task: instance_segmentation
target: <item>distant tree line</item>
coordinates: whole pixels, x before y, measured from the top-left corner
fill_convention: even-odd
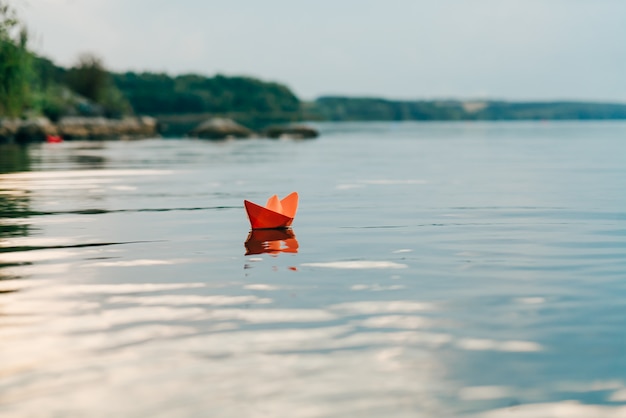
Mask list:
[[[444,100],[422,101],[400,101],[375,98],[333,97],[321,97],[308,107],[310,116],[321,120],[342,121],[366,121],[370,120],[387,121],[416,120],[559,120],[576,119],[580,120],[591,119],[626,119],[626,104],[615,104],[584,102],[515,102],[493,101],[456,101]]]
[[[626,104],[620,104],[585,102],[515,102],[489,101],[484,103],[484,108],[474,112],[468,112],[467,119],[484,120],[577,120],[626,119]]]
[[[130,114],[151,115],[202,113],[224,114],[253,112],[258,114],[299,116],[301,102],[287,87],[277,83],[263,81],[249,77],[230,77],[219,75],[212,77],[192,74],[173,76],[161,73],[137,73],[133,72],[119,73],[108,72],[99,58],[89,54],[83,54],[76,65],[68,69],[56,66],[49,60],[37,57],[34,61],[37,72],[47,90],[53,93],[46,96],[41,108],[46,115],[55,117],[59,114],[67,113],[63,92],[59,91],[58,86],[64,86],[72,92],[88,100],[79,104],[79,114],[100,114],[110,117],[118,117]]]
[[[250,77],[229,77],[221,75],[210,77],[194,74],[179,75],[174,77],[160,73],[140,73],[129,72],[121,74],[113,74],[114,83],[124,94],[136,112],[146,114],[224,113],[239,112],[282,113],[295,113],[300,111],[300,101],[286,86],[272,82],[266,82]]]
[[[377,120],[382,121],[405,120],[458,120],[463,118],[464,112],[460,103],[417,101],[395,101],[378,98],[326,97],[322,97],[316,100],[311,110],[324,120],[341,121],[358,121]]]

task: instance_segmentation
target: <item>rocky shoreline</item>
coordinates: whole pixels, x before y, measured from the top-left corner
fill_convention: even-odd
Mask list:
[[[85,140],[119,138],[123,139],[152,137],[158,135],[158,124],[156,119],[149,117],[128,117],[120,119],[109,119],[102,117],[65,117],[54,123],[46,118],[39,118],[23,120],[17,119],[8,119],[0,120],[0,143],[20,143],[43,142],[54,136],[66,140]]]
[[[4,143],[59,142],[63,140],[139,139],[160,136],[159,121],[152,117],[128,117],[120,119],[109,119],[102,117],[79,117],[74,116],[62,118],[55,123],[46,118],[37,118],[24,120],[16,119],[0,119],[0,143]],[[235,138],[279,138],[302,139],[316,138],[319,134],[315,129],[302,125],[272,126],[257,132],[226,118],[210,118],[189,131],[186,136],[212,140],[221,140]]]

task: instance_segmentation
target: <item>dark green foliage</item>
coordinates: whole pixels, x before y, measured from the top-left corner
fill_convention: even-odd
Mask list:
[[[111,118],[120,118],[126,115],[132,114],[133,110],[130,104],[121,91],[113,85],[109,85],[100,99],[99,104],[103,106],[105,116]]]
[[[100,59],[90,54],[82,54],[79,58],[78,64],[67,71],[66,78],[67,85],[74,91],[86,98],[95,102],[99,102],[103,97],[108,86],[109,80],[109,75]]]
[[[33,101],[32,105],[36,111],[47,117],[52,121],[55,122],[72,108],[72,104],[68,103],[67,96],[67,92],[64,86],[65,80],[66,69],[57,66],[49,59],[37,56],[33,56],[33,69],[34,73],[33,88]]]
[[[44,88],[40,88],[34,96],[33,106],[36,111],[49,119],[53,122],[57,122],[61,117],[69,115],[80,115],[79,109],[81,105],[85,100],[74,94],[64,84],[51,84]]]
[[[44,90],[50,87],[65,84],[67,69],[57,66],[50,60],[44,57],[33,56],[33,70],[36,75],[39,88]]]
[[[124,96],[115,85],[111,75],[105,68],[101,60],[97,57],[91,54],[84,54],[79,57],[79,61],[77,65],[69,69],[65,74],[65,79],[68,87],[76,93],[94,103],[82,111],[82,113],[97,115],[102,114],[108,117],[120,117],[132,112],[132,108]]]
[[[308,112],[313,116],[320,119],[339,121],[350,120],[354,121],[367,120],[389,121],[394,120],[557,120],[580,119],[626,119],[626,104],[612,104],[577,102],[520,102],[516,103],[488,101],[480,102],[440,101],[396,101],[372,98],[324,97],[318,99],[309,107]]]
[[[29,104],[29,77],[31,77],[31,56],[27,49],[28,36],[25,27],[20,24],[14,11],[5,1],[0,0],[0,115],[11,116],[19,116]]]
[[[300,101],[287,87],[277,83],[266,82],[248,77],[228,77],[219,75],[212,77],[190,74],[171,77],[165,74],[128,72],[123,74],[114,74],[113,78],[117,86],[126,96],[137,113],[146,114],[227,113],[239,112],[274,113],[294,113],[300,111]]]

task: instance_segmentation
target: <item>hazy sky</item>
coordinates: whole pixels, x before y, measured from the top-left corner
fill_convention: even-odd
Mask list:
[[[205,74],[248,75],[288,84],[301,98],[310,99],[324,94],[365,95],[398,98],[493,98],[517,100],[540,99],[578,99],[626,102],[626,0],[221,0],[12,0],[31,30],[35,49],[62,65],[74,64],[80,52],[91,52],[102,58],[108,69],[165,72],[173,75],[190,72]]]

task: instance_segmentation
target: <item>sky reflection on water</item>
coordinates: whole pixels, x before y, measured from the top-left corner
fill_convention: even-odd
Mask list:
[[[214,143],[191,140],[171,140],[35,145],[26,150],[28,164],[0,170],[17,172],[0,175],[1,228],[0,233],[0,414],[8,416],[168,416],[413,417],[417,416],[524,417],[626,416],[626,346],[623,338],[626,284],[626,207],[624,162],[623,124],[376,124],[324,124],[321,139],[309,142],[265,141]],[[293,231],[249,233],[242,201],[298,189],[302,201]],[[290,177],[274,170],[277,160]]]

